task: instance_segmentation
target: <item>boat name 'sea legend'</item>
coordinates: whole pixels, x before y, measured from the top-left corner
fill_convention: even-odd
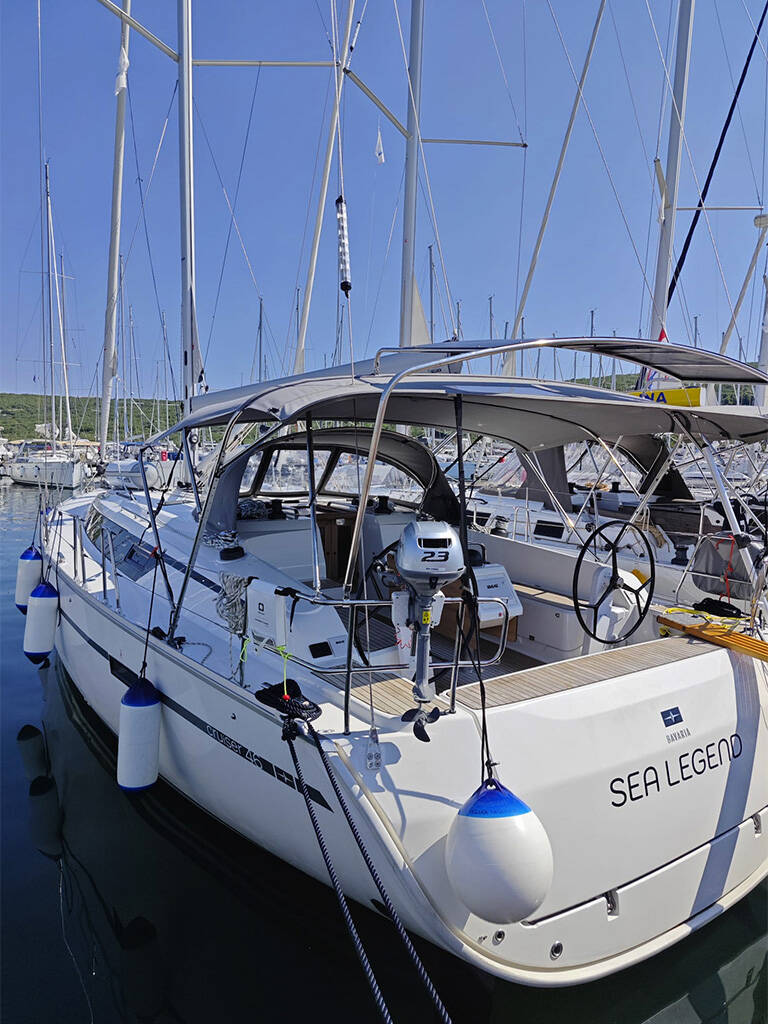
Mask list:
[[[673,787],[731,762],[741,755],[743,748],[742,740],[737,732],[691,751],[681,752],[676,759],[666,759],[661,770],[652,764],[623,776],[611,779],[610,790],[614,797],[610,803],[615,807],[622,807],[630,801],[638,801],[656,792],[661,792],[662,786]]]

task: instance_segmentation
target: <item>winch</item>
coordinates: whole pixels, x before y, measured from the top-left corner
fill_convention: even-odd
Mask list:
[[[455,529],[445,522],[418,521],[409,523],[404,529],[395,552],[395,565],[400,579],[405,583],[408,593],[408,618],[415,635],[415,660],[414,695],[418,703],[425,703],[434,699],[435,689],[429,678],[430,640],[434,607],[442,587],[460,578],[465,569],[463,553],[459,537]]]

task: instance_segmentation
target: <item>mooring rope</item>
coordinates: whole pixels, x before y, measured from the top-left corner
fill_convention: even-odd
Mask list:
[[[382,900],[404,946],[442,1021],[446,1024],[451,1024],[451,1019],[392,902],[385,888],[382,880],[369,854],[337,781],[326,753],[311,722],[306,722],[307,729],[317,749],[324,767],[343,813],[373,881],[381,896]]]
[[[373,997],[382,1020],[393,1024],[393,1019],[389,1011],[362,942],[356,928],[343,891],[332,861],[309,794],[295,748],[294,739],[298,732],[298,728],[294,720],[286,718],[284,723],[283,738],[287,741],[294,766],[297,780],[306,805],[323,859],[356,953],[365,974]]]

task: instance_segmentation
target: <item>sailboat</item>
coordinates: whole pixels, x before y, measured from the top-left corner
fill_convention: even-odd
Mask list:
[[[43,292],[47,301],[41,305],[41,318],[44,364],[47,363],[50,388],[50,423],[40,425],[45,440],[41,443],[27,442],[18,453],[7,465],[7,473],[15,484],[67,490],[79,488],[91,475],[88,465],[76,450],[71,416],[64,321],[57,266],[52,209],[49,162],[45,161],[43,169],[43,194],[40,199],[44,214],[41,220],[42,249],[45,254],[45,265],[40,267],[44,280]],[[66,413],[66,436],[59,440],[56,410],[56,379],[55,332],[59,335],[61,375],[64,393],[62,403]],[[42,122],[40,126],[42,153]]]
[[[204,395],[195,394],[194,255],[191,191],[191,29],[189,0],[179,0],[184,417],[140,451],[144,494],[105,493],[73,498],[41,516],[43,582],[28,596],[25,651],[37,663],[56,650],[81,697],[118,740],[117,782],[128,791],[143,791],[161,777],[193,803],[304,873],[332,885],[343,908],[347,897],[390,914],[402,926],[488,973],[533,986],[567,986],[620,971],[687,937],[747,894],[768,874],[768,610],[760,570],[748,548],[735,551],[750,589],[751,613],[729,630],[704,628],[655,599],[653,565],[645,578],[616,567],[617,537],[607,538],[609,559],[601,560],[589,535],[576,553],[509,538],[499,545],[469,522],[464,435],[484,435],[531,454],[591,438],[684,434],[696,446],[749,429],[765,439],[768,427],[726,411],[680,410],[598,388],[472,374],[473,363],[546,346],[622,357],[680,375],[693,366],[699,379],[765,383],[768,376],[744,364],[696,350],[628,339],[543,339],[495,344],[460,341],[380,350],[375,359]],[[188,476],[186,489],[152,494],[143,469],[145,451],[179,434]],[[433,453],[406,432],[414,425],[456,433],[458,493],[452,488]],[[195,437],[207,427],[224,435],[204,474],[193,473]]]

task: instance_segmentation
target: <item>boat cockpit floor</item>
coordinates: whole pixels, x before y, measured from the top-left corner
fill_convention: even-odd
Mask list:
[[[487,707],[498,707],[632,674],[644,670],[696,657],[712,649],[708,644],[686,638],[672,637],[606,651],[566,661],[528,667],[533,660],[509,650],[499,664],[482,670]],[[373,670],[352,676],[352,698],[367,705],[371,699],[375,710],[398,717],[414,706],[412,682],[393,671]],[[461,669],[456,697],[457,703],[471,710],[479,710],[481,706],[480,686],[472,669]],[[339,672],[324,676],[327,681],[343,691],[345,687],[345,673]],[[434,655],[449,661],[453,646],[442,640],[448,647],[447,651],[433,648]],[[448,705],[448,694],[444,690],[434,702],[443,709]],[[450,679],[450,670],[446,670],[443,678],[447,684]]]

